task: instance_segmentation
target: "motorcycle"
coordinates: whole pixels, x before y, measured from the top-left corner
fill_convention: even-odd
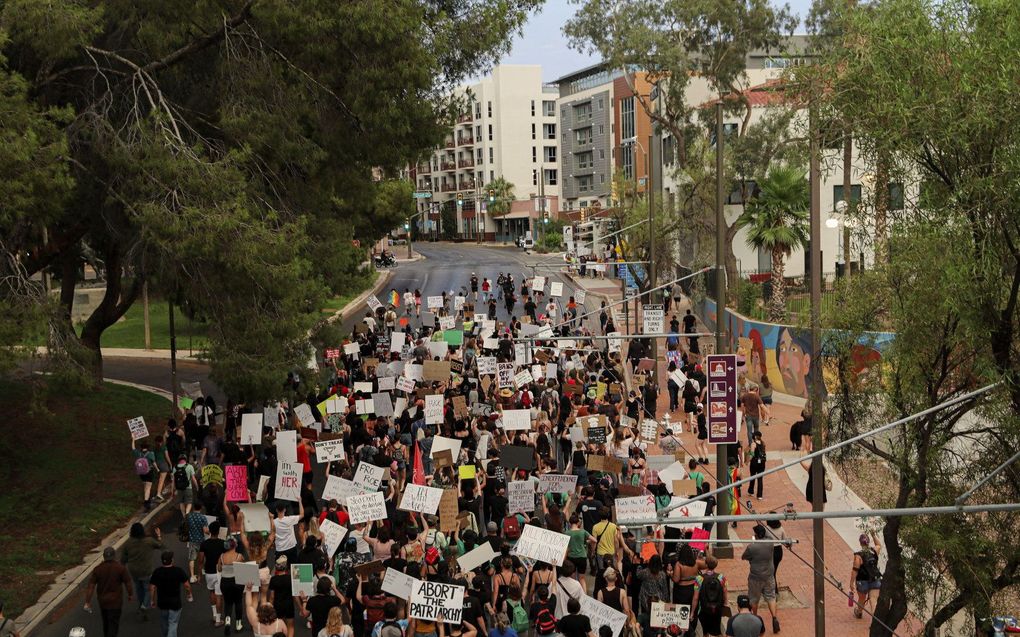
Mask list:
[[[392,267],[396,265],[396,261],[392,254],[388,252],[385,252],[374,257],[374,263],[377,268]]]

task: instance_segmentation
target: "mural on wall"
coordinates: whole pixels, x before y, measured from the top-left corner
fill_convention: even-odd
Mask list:
[[[792,326],[756,321],[727,309],[726,315],[730,349],[743,359],[742,372],[754,382],[760,384],[766,377],[775,391],[805,399],[809,398],[811,382],[812,347],[809,331]],[[881,350],[895,336],[890,333],[867,333],[853,353],[855,373],[860,373],[881,360]],[[710,329],[714,331],[717,319],[715,302],[706,299],[701,305],[701,316]]]

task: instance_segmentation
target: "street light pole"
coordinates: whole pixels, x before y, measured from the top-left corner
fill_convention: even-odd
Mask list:
[[[172,296],[168,299],[169,317],[170,354],[171,366],[171,391],[172,397],[171,416],[176,418],[176,412],[178,404],[178,393],[176,345],[176,337],[174,315],[174,305]]]
[[[646,154],[647,191],[648,219],[649,257],[648,283],[650,288],[655,287],[657,283],[657,274],[655,254],[654,194],[653,166],[655,159],[653,134],[648,135],[648,148]],[[652,359],[655,363],[654,369],[656,385],[659,381],[658,366],[658,338],[651,338],[651,345]],[[653,304],[655,299],[649,299]]]
[[[716,270],[715,274],[716,300],[716,354],[723,354],[728,349],[726,331],[727,312],[726,308],[727,286],[725,266],[726,251],[725,236],[725,222],[723,205],[724,189],[724,145],[723,107],[721,99],[716,105],[716,208],[715,212],[716,236]],[[719,484],[729,483],[729,474],[727,444],[718,444],[716,448],[716,479]],[[729,492],[719,493],[717,513],[729,512]],[[717,523],[715,526],[718,539],[727,539],[729,534],[727,523]],[[732,546],[724,543],[717,547],[716,554],[722,557],[732,557]]]

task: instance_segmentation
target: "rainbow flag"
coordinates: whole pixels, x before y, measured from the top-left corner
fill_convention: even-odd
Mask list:
[[[398,308],[400,305],[400,294],[395,290],[391,290],[389,302],[394,308]]]
[[[729,489],[729,515],[738,515],[742,514],[740,499],[740,487],[738,487]],[[729,483],[732,484],[741,478],[736,467],[730,467]]]

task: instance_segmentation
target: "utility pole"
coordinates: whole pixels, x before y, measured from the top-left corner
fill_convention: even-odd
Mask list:
[[[150,315],[150,310],[148,294],[148,285],[147,280],[143,282],[142,292],[143,310],[144,344],[145,350],[152,350]]]
[[[657,283],[655,256],[654,194],[653,168],[655,153],[653,134],[649,134],[648,139],[648,149],[646,153],[648,222],[649,257],[648,272],[648,280],[649,288],[654,288]],[[652,359],[655,363],[653,368],[655,381],[657,385],[659,380],[658,363],[658,338],[651,338],[651,345]],[[647,299],[650,303],[655,304],[655,299]]]
[[[169,317],[169,325],[171,360],[171,388],[172,397],[171,416],[176,418],[176,412],[178,404],[178,389],[177,370],[176,347],[176,338],[174,316],[174,306],[172,298],[168,299]]]
[[[724,145],[723,107],[721,99],[716,105],[716,235],[716,269],[715,273],[716,301],[716,354],[726,353],[728,349],[726,330],[727,313],[726,309],[727,287],[725,264],[726,258],[724,204]],[[719,484],[728,484],[729,474],[727,445],[719,443],[716,447],[716,479]],[[723,491],[719,496],[716,510],[717,514],[728,513],[730,509],[729,503],[730,493]],[[716,547],[716,555],[726,558],[732,557],[733,553],[732,545],[724,543]],[[728,539],[728,527],[726,523],[717,523],[715,526],[718,539]]]
[[[820,143],[816,107],[812,105],[809,112],[810,155],[809,160],[810,196],[810,283],[811,308],[810,312],[812,353],[810,363],[811,394],[810,407],[813,428],[813,447],[819,449],[823,447],[824,415],[820,333],[821,276],[820,215],[820,170],[819,149]],[[814,613],[815,637],[825,637],[824,519],[818,518],[812,521],[814,553]],[[824,485],[822,456],[812,460],[811,468],[812,490],[811,494],[812,511],[819,512],[824,510]],[[849,199],[850,193],[845,191],[844,196]],[[849,259],[845,258],[848,267]]]
[[[845,280],[849,284],[851,273],[851,255],[849,218],[852,202],[852,139],[850,126],[845,126],[844,130],[843,151],[843,200],[846,205],[842,218],[843,224],[842,230],[843,234],[844,274]]]

